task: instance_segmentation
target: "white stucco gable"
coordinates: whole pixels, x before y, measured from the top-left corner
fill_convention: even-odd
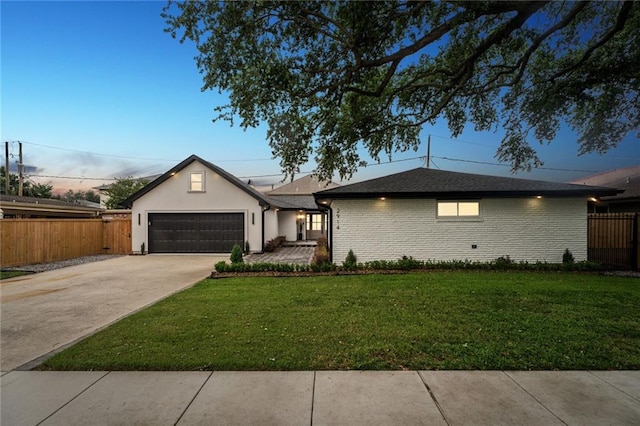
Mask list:
[[[195,156],[191,156],[131,197],[127,202],[132,207],[132,250],[140,253],[143,242],[147,251],[154,251],[154,247],[164,252],[174,245],[177,251],[183,251],[193,247],[194,252],[221,250],[217,247],[229,247],[230,241],[236,241],[243,246],[247,240],[252,250],[262,250],[266,231],[270,236],[275,233],[273,223],[277,221],[272,212],[268,213],[270,206],[266,198],[250,187],[220,168]],[[219,221],[228,221],[229,225],[219,225]],[[161,223],[166,229],[158,230]],[[206,218],[207,223],[197,224]],[[215,239],[220,240],[221,244],[215,244]]]

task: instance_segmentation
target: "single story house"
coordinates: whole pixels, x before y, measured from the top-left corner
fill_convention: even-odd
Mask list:
[[[136,253],[141,252],[144,244],[144,251],[151,253],[229,253],[235,244],[244,245],[247,241],[252,252],[262,251],[266,242],[280,235],[286,236],[287,240],[308,239],[313,236],[307,230],[307,218],[326,211],[325,207],[316,205],[310,191],[325,188],[314,184],[312,178],[300,183],[295,181],[272,194],[264,194],[217,166],[197,156],[192,155],[125,200],[124,205],[132,209],[132,250]]]
[[[620,190],[609,188],[462,173],[422,168],[421,168],[314,193],[317,204],[329,208],[330,233],[329,238],[333,262],[341,263],[351,248],[360,262],[376,260],[396,260],[406,255],[421,260],[457,260],[490,261],[504,255],[516,261],[537,261],[560,262],[565,249],[569,249],[577,260],[585,260],[587,256],[587,199],[616,195]]]
[[[73,203],[55,199],[8,195],[0,195],[0,218],[98,218],[105,210],[95,203],[88,202],[78,203]]]

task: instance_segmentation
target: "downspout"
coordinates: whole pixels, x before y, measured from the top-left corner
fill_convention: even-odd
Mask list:
[[[330,205],[326,205],[329,211],[329,225],[327,229],[329,238],[328,237],[329,253],[329,262],[333,264],[333,211]]]
[[[262,228],[261,237],[262,237],[261,252],[264,252],[265,240],[265,213],[268,209],[269,211],[271,207],[270,205],[266,205],[266,209],[264,206],[261,210],[261,220],[262,218],[261,227]]]

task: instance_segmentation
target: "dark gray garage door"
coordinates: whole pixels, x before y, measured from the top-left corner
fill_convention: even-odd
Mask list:
[[[244,238],[244,213],[149,213],[149,253],[230,253],[235,243],[243,246]]]

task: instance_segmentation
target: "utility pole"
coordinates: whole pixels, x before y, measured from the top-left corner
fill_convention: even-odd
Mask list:
[[[22,146],[22,142],[19,142],[19,160],[18,167],[19,177],[19,181],[18,196],[23,196],[23,157]]]
[[[10,183],[9,162],[9,142],[5,140],[5,183],[6,195],[10,195]]]
[[[426,164],[426,168],[429,169],[430,167],[430,150],[431,140],[431,136],[429,133],[428,138],[427,153]]]

